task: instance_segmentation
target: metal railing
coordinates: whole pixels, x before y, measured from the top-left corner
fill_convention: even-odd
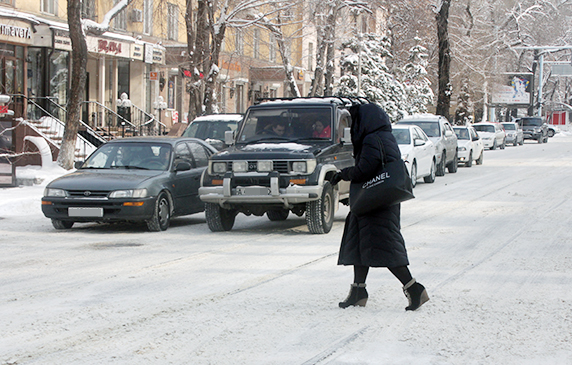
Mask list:
[[[132,106],[134,113],[131,115],[134,115],[139,126],[140,132],[143,135],[162,135],[166,129],[166,125],[157,120],[154,115],[150,114],[146,112],[142,109],[135,105]]]

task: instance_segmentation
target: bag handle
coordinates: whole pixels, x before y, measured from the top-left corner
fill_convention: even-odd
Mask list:
[[[380,137],[377,135],[376,134],[376,138],[380,146],[380,150],[382,154],[381,158],[382,162],[382,168],[384,168],[386,163],[386,155],[383,142],[382,142]]]

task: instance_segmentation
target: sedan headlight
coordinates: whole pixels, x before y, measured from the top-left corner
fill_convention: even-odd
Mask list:
[[[273,161],[271,160],[262,160],[257,162],[257,168],[259,172],[269,172],[273,170]]]
[[[114,191],[110,193],[109,198],[142,198],[147,197],[147,190],[145,189],[131,189],[129,190],[120,190]]]
[[[65,197],[67,196],[67,192],[65,190],[61,189],[49,188],[45,188],[44,192],[44,196],[47,197]]]
[[[248,165],[247,161],[234,161],[232,164],[233,173],[234,172],[247,172],[248,170]]]
[[[227,168],[227,163],[225,162],[213,162],[212,165],[212,172],[216,174],[222,174],[226,172]]]

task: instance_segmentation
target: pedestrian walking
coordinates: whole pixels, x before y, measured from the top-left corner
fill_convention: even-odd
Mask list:
[[[415,310],[429,300],[426,289],[413,278],[408,267],[409,263],[404,240],[400,231],[400,203],[382,208],[377,208],[363,215],[357,216],[350,211],[346,219],[339,254],[338,265],[353,265],[354,277],[348,297],[338,305],[342,308],[353,306],[365,306],[368,298],[366,287],[366,280],[370,267],[387,267],[402,284],[404,293],[410,303],[405,310]],[[352,115],[351,137],[356,165],[344,169],[332,176],[330,180],[333,186],[341,180],[356,182],[365,182],[374,177],[384,158],[387,163],[401,158],[400,150],[392,133],[391,122],[384,110],[375,104],[370,103],[353,106],[350,111]]]

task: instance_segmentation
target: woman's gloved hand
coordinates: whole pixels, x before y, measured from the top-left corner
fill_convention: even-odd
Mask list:
[[[332,186],[334,186],[338,184],[342,179],[342,177],[340,172],[336,172],[330,176],[329,180]]]

